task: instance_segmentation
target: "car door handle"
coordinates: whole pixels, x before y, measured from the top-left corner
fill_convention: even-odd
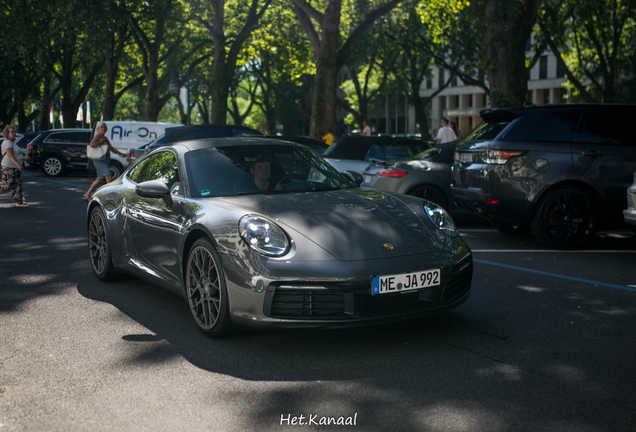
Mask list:
[[[603,156],[603,153],[599,151],[595,150],[590,150],[592,151],[583,152],[582,155],[592,157],[598,157]]]

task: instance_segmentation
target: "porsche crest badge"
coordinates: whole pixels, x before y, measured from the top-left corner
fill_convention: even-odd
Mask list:
[[[395,249],[394,248],[394,246],[390,243],[384,243],[383,245],[386,249],[391,250]]]

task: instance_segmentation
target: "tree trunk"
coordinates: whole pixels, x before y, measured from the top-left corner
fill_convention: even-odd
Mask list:
[[[106,86],[105,90],[103,108],[102,112],[104,120],[113,120],[116,106],[115,95],[115,85],[118,73],[119,66],[118,65],[118,59],[111,57],[109,57],[106,62],[107,75],[106,78]]]
[[[50,130],[50,105],[51,101],[50,96],[50,85],[51,81],[50,74],[46,73],[44,78],[42,96],[41,102],[42,108],[40,115],[40,131]]]
[[[527,92],[528,71],[525,65],[525,46],[536,20],[539,7],[539,0],[526,0],[514,9],[512,5],[506,4],[509,0],[486,0],[484,7],[485,28],[484,33],[484,43],[485,47],[484,56],[488,71],[490,91],[491,106],[520,105],[524,102]]]
[[[127,27],[125,23],[118,27],[116,34],[119,38],[116,40],[112,40],[111,45],[112,50],[111,55],[108,55],[106,61],[106,84],[103,108],[102,112],[104,120],[111,120],[113,119],[117,101],[115,94],[116,81],[119,73],[119,65],[128,34]]]
[[[426,105],[424,101],[420,98],[418,94],[414,94],[410,101],[414,107],[416,120],[419,125],[421,137],[422,141],[429,141],[431,137],[430,136],[428,128],[428,117],[426,111]]]
[[[312,117],[310,125],[310,137],[319,140],[331,129],[335,131],[336,119],[337,77],[339,67],[338,62],[338,45],[341,5],[341,0],[331,0],[325,12],[322,27],[322,36],[317,60],[312,107]]]

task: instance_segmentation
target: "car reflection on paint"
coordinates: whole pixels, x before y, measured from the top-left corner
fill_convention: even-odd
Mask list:
[[[438,205],[418,198],[358,188],[361,178],[351,173],[342,174],[305,147],[293,143],[264,138],[245,137],[190,141],[163,147],[143,156],[119,179],[97,190],[89,204],[87,218],[90,263],[97,278],[110,281],[118,273],[130,273],[171,291],[185,298],[197,325],[207,336],[220,337],[230,335],[242,327],[344,327],[413,318],[452,309],[462,304],[469,297],[472,274],[472,256],[449,215]]]

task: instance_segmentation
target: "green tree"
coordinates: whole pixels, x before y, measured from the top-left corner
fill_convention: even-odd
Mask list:
[[[315,85],[313,91],[310,131],[310,136],[317,139],[326,134],[329,128],[335,131],[337,94],[337,73],[346,62],[353,49],[378,18],[388,13],[403,0],[393,0],[376,6],[364,1],[346,3],[347,8],[343,10],[342,0],[328,0],[321,12],[305,0],[293,0],[297,16],[301,25],[313,47],[316,64]],[[341,19],[343,15],[348,25],[341,28]],[[339,44],[341,38],[345,43]]]
[[[184,42],[188,40],[183,22],[187,11],[183,3],[178,0],[158,0],[150,2],[135,0],[128,4],[129,11],[126,15],[126,19],[131,29],[142,58],[142,69],[145,80],[146,96],[146,107],[145,120],[150,121],[157,121],[161,109],[172,96],[168,91],[168,82],[173,76],[171,69],[164,67],[172,57],[179,56],[179,61],[173,60],[173,64],[178,64],[193,55],[199,47],[191,47],[183,52]],[[164,93],[160,95],[162,88]]]
[[[304,79],[314,74],[315,66],[311,58],[311,47],[306,37],[302,36],[302,31],[293,11],[285,1],[278,0],[273,2],[255,30],[244,55],[248,60],[244,68],[258,81],[258,91],[254,93],[257,105],[265,117],[265,128],[269,134],[275,134],[277,123],[284,124],[308,122],[310,116],[307,101],[304,97],[303,86],[312,87],[312,81]]]
[[[204,8],[202,1],[191,1],[192,9],[189,19],[198,23],[209,32],[213,42],[213,64],[210,76],[210,89],[212,96],[212,103],[211,112],[212,122],[216,124],[226,124],[227,120],[229,91],[233,83],[236,70],[243,47],[259,21],[266,11],[272,0],[263,0],[261,4],[256,0],[249,2],[239,0],[227,3],[223,0],[208,0],[211,9]]]
[[[618,102],[625,86],[629,87],[630,80],[634,75],[634,66],[636,42],[636,0],[571,0],[566,3],[549,0],[544,0],[544,6],[539,19],[541,34],[556,57],[568,80],[585,102],[600,102],[609,103]]]

